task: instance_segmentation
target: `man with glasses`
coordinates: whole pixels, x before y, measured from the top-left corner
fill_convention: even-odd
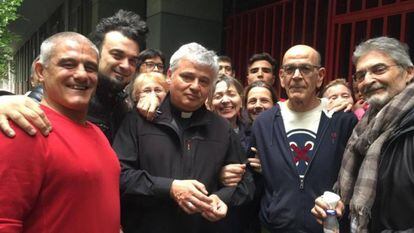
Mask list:
[[[161,51],[160,51],[156,49],[146,49],[141,52],[138,56],[137,69],[140,73],[155,72],[164,73],[165,69],[165,58]]]
[[[247,76],[247,80],[248,84],[250,84],[256,81],[260,80],[265,82],[272,86],[274,84],[275,78],[275,73],[274,75],[276,62],[275,60],[270,54],[266,53],[258,53],[260,54],[255,54],[249,59],[248,63]]]
[[[395,39],[386,37],[378,37],[362,43],[354,50],[353,59],[356,69],[354,79],[370,106],[351,136],[347,146],[336,186],[343,201],[337,205],[336,211],[341,215],[344,208],[343,202],[350,207],[351,225],[351,232],[414,232],[414,226],[413,218],[414,212],[414,159],[414,85],[412,81],[414,76],[414,67],[409,55],[407,46]],[[327,206],[322,199],[318,198],[312,212],[320,221],[326,217],[325,210]]]
[[[263,225],[269,232],[322,232],[322,228],[315,220],[310,212],[316,197],[331,189],[337,177],[346,143],[357,120],[353,113],[338,112],[331,115],[326,109],[327,103],[317,97],[317,93],[322,84],[325,74],[325,68],[321,67],[321,58],[319,53],[311,47],[304,45],[296,45],[289,49],[283,57],[283,64],[279,72],[280,83],[287,93],[288,99],[284,102],[280,102],[270,110],[262,113],[255,121],[252,131],[252,146],[256,147],[262,164],[262,174],[265,180],[265,192],[261,203],[260,218]]]

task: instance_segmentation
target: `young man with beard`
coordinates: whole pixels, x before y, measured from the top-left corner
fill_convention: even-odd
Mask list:
[[[63,32],[52,36],[44,41],[41,46],[40,59],[35,65],[35,71],[44,88],[44,96],[41,102],[40,107],[54,126],[54,130],[46,138],[41,135],[29,136],[17,126],[15,138],[11,139],[0,133],[0,232],[60,232],[118,233],[120,224],[119,209],[119,182],[120,166],[115,154],[102,132],[94,125],[86,120],[88,105],[97,85],[98,56],[98,49],[86,38],[78,33],[70,32]]]
[[[386,37],[379,37],[362,42],[354,51],[353,59],[356,69],[353,80],[358,83],[358,88],[366,99],[370,106],[364,116],[354,130],[346,149],[342,163],[336,187],[342,199],[335,210],[341,216],[345,205],[349,205],[351,221],[351,232],[414,232],[414,226],[413,218],[414,212],[414,159],[414,85],[412,81],[414,76],[414,67],[409,55],[407,46],[395,39]],[[326,216],[325,211],[328,207],[322,198],[318,198],[312,212],[317,218],[320,223]]]

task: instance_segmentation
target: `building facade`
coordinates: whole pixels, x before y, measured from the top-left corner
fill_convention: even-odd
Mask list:
[[[236,71],[236,77],[245,83],[248,58],[255,53],[268,52],[275,58],[280,66],[284,52],[294,44],[307,44],[317,49],[322,54],[322,63],[327,69],[326,82],[336,78],[344,78],[351,82],[353,70],[351,59],[352,52],[357,44],[366,39],[383,35],[395,37],[409,45],[412,59],[414,55],[414,0],[208,0],[41,0],[25,0],[20,10],[23,17],[12,25],[11,29],[22,37],[21,41],[15,45],[15,71],[12,78],[16,93],[25,93],[29,88],[30,65],[39,52],[40,43],[46,38],[54,33],[62,31],[76,31],[86,35],[92,31],[99,19],[111,15],[119,9],[126,9],[138,13],[146,20],[150,30],[145,47],[161,49],[168,57],[182,44],[195,41],[232,58]],[[280,86],[276,82],[275,87],[280,91]]]

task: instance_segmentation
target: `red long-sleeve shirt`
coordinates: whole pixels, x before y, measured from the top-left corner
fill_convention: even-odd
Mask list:
[[[34,137],[29,136],[17,127],[14,127],[16,134],[15,138],[10,139],[0,133],[0,232],[6,233],[17,232],[34,232],[38,233],[49,232],[63,233],[67,232],[110,233],[119,232],[120,221],[119,192],[119,177],[120,167],[117,159],[107,140],[99,129],[90,123],[83,125],[78,124],[66,117],[46,107],[42,106],[54,129],[47,138],[38,134]]]

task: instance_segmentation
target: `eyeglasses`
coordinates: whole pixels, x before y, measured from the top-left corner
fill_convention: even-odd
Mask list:
[[[157,68],[160,72],[162,72],[164,71],[164,65],[161,63],[148,62],[144,62],[144,63],[146,66],[147,70],[149,70],[153,71],[156,66]]]
[[[353,80],[359,83],[363,81],[364,81],[365,77],[368,72],[371,74],[376,75],[381,75],[385,73],[389,70],[390,67],[397,66],[402,66],[398,64],[392,65],[388,65],[383,63],[379,63],[374,65],[373,65],[365,69],[357,71],[353,76]]]
[[[291,64],[285,64],[287,65],[283,65],[282,68],[285,74],[289,76],[292,76],[295,72],[298,69],[300,73],[304,76],[308,75],[309,74],[316,68],[320,68],[320,66],[318,66],[310,64],[297,64],[299,65]]]

